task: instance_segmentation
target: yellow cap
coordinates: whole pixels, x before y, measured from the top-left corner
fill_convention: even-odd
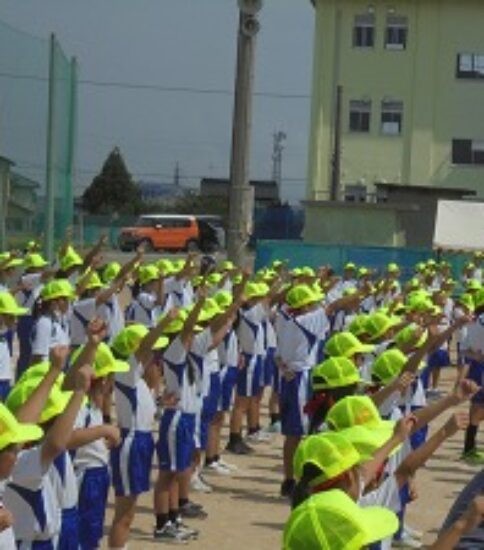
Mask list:
[[[96,351],[94,365],[93,364],[94,376],[96,379],[106,377],[113,373],[117,373],[128,372],[130,368],[129,364],[125,361],[117,360],[114,356],[109,346],[104,343],[100,343]],[[80,347],[71,355],[71,363],[73,364],[77,359],[85,347]]]
[[[67,279],[55,279],[46,284],[42,289],[40,295],[42,300],[45,301],[51,300],[59,298],[64,298],[72,300],[76,297],[73,287]]]
[[[156,264],[157,269],[158,268],[160,275],[167,276],[168,276],[174,273],[174,269],[173,264],[169,259],[163,258],[159,260],[158,260]]]
[[[155,280],[159,279],[160,275],[160,272],[156,265],[146,265],[139,268],[138,274],[139,284],[143,285]]]
[[[387,331],[401,323],[401,321],[398,317],[394,316],[389,316],[385,314],[381,313],[373,313],[367,317],[366,322],[366,333],[368,334],[370,341],[375,340],[385,335]]]
[[[366,322],[369,315],[367,314],[359,314],[352,320],[347,330],[357,337],[359,337],[366,334]]]
[[[9,292],[5,291],[6,292],[0,292],[0,314],[7,315],[17,316],[21,316],[27,314],[29,310],[27,308],[19,307],[15,299]]]
[[[321,302],[324,298],[324,293],[308,285],[296,285],[289,290],[286,295],[286,302],[291,309],[298,309],[314,303]]]
[[[340,400],[329,410],[325,420],[328,426],[332,429],[339,431],[357,425],[362,425],[373,430],[379,430],[390,437],[393,432],[395,421],[387,421],[382,419],[379,412],[371,398],[367,396],[349,396]]]
[[[0,403],[0,451],[13,444],[25,443],[39,440],[43,435],[43,431],[38,425],[23,423],[19,423],[10,411],[4,404]]]
[[[111,283],[118,275],[121,270],[121,265],[117,262],[109,262],[104,268],[102,272],[102,279],[105,284]]]
[[[198,322],[206,322],[211,320],[215,317],[224,312],[219,306],[216,300],[212,298],[207,298],[205,301],[199,316]]]
[[[97,272],[92,271],[86,276],[85,289],[88,290],[93,290],[98,289],[103,287],[103,284]]]
[[[233,295],[229,291],[225,291],[221,290],[214,295],[213,298],[221,309],[224,310],[228,309],[232,304],[233,302]]]
[[[360,508],[345,492],[338,490],[322,491],[312,496],[299,506],[293,510],[285,527],[283,537],[283,550],[359,550],[371,544],[388,538],[397,531],[399,524],[398,518],[394,513],[383,507],[372,507]]]
[[[312,386],[313,390],[319,391],[327,389],[338,388],[360,383],[361,378],[358,370],[352,361],[344,357],[331,357],[313,368],[311,372]]]
[[[24,267],[27,271],[27,269],[38,268],[42,268],[48,265],[48,263],[40,254],[36,253],[30,253],[25,256],[24,262]]]
[[[141,324],[132,324],[127,326],[116,336],[111,344],[111,347],[113,351],[122,357],[127,358],[137,351],[141,342],[148,333],[149,331],[147,327]]]
[[[364,344],[355,336],[350,332],[341,332],[333,335],[326,343],[324,350],[327,356],[334,357],[345,357],[350,358],[359,353],[369,353],[375,350],[375,345]]]
[[[372,365],[372,376],[385,385],[387,385],[400,375],[402,369],[407,362],[407,357],[397,348],[387,350],[380,355],[378,357]]]
[[[74,267],[82,266],[84,263],[84,261],[80,255],[76,252],[72,246],[69,246],[60,261],[60,265],[62,272]]]
[[[38,376],[28,376],[16,384],[8,395],[6,403],[7,407],[15,414],[26,402],[41,382],[42,377]],[[47,422],[53,418],[58,416],[63,413],[71,397],[72,392],[66,392],[61,390],[58,384],[54,384],[52,387],[39,419],[41,424]]]
[[[311,435],[303,439],[297,448],[293,459],[294,473],[296,479],[299,480],[303,477],[305,467],[310,464],[314,466],[322,473],[309,481],[309,487],[314,487],[339,476],[367,458],[361,455],[352,444],[339,433],[333,432],[327,432],[321,434]]]

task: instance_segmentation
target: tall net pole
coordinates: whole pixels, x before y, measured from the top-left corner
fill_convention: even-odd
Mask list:
[[[55,139],[54,132],[56,99],[55,95],[56,85],[56,68],[55,55],[56,39],[53,33],[50,37],[49,60],[49,82],[48,105],[47,137],[46,160],[46,181],[45,204],[45,226],[44,230],[45,238],[45,255],[49,260],[53,260],[54,256],[54,223],[55,201]]]

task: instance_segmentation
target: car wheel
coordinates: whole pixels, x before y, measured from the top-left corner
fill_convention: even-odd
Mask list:
[[[192,239],[193,240],[189,240],[186,244],[186,250],[189,252],[195,252],[199,251],[199,245],[197,241]]]

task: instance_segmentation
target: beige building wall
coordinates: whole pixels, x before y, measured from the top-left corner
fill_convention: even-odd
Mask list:
[[[314,69],[307,198],[311,200],[327,200],[329,196],[333,141],[335,91],[338,83],[343,86],[341,188],[348,184],[365,183],[371,192],[374,182],[402,183],[466,188],[476,190],[479,196],[484,197],[484,165],[452,165],[452,139],[471,139],[484,141],[484,79],[467,80],[456,78],[457,57],[459,53],[484,54],[484,2],[480,0],[315,0],[316,27],[314,51]],[[384,39],[387,14],[391,13],[408,17],[407,46],[405,50],[385,50]],[[381,134],[381,101],[385,100],[403,101],[403,129],[400,136],[387,136]],[[355,15],[368,13],[370,9],[375,15],[375,43],[373,48],[356,48],[352,46]],[[372,100],[370,133],[354,133],[349,131],[349,100]]]

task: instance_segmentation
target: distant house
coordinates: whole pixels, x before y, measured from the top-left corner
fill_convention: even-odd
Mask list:
[[[280,200],[279,188],[276,182],[272,180],[253,180],[249,183],[254,189],[254,198],[256,207],[264,207],[279,204]],[[230,183],[228,179],[220,178],[203,178],[200,183],[200,195],[203,197],[229,197],[229,191]]]
[[[40,187],[39,183],[32,180],[15,172],[10,172],[10,182],[6,220],[6,228],[9,233],[32,233],[35,229],[35,222],[38,209],[38,191]]]
[[[172,183],[166,183],[143,181],[137,183],[141,191],[143,201],[146,203],[158,203],[156,202],[170,203],[174,202],[179,198],[185,196],[187,193],[187,189],[179,185]]]

